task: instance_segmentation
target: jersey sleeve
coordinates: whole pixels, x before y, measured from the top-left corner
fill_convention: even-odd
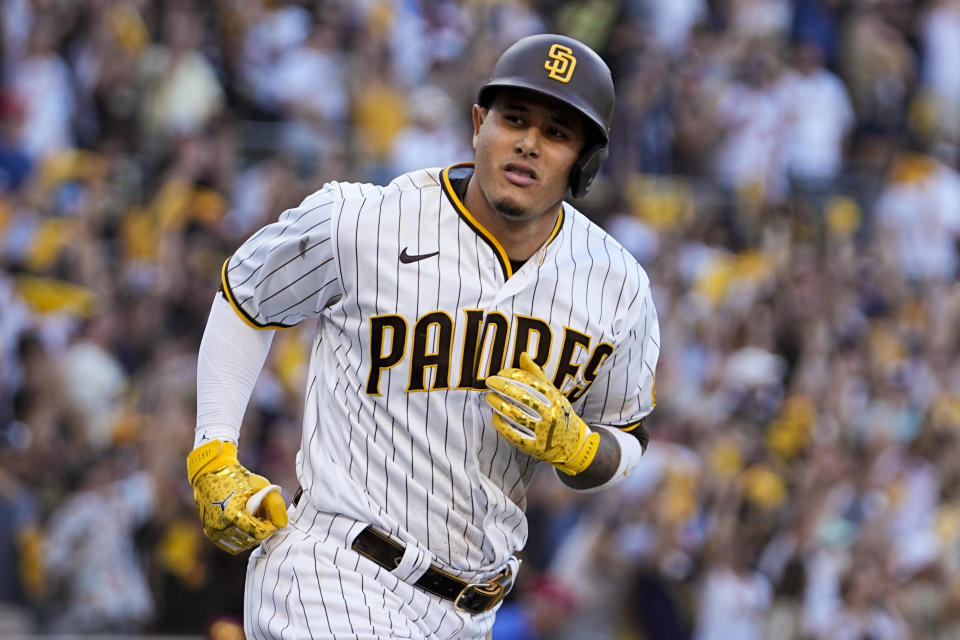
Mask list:
[[[628,432],[637,437],[645,449],[648,437],[642,422],[655,406],[655,372],[660,350],[660,340],[658,319],[649,286],[645,285],[644,289],[625,310],[625,333],[612,353],[603,364],[594,383],[585,395],[580,414],[587,424],[613,427]]]
[[[343,294],[334,254],[334,243],[331,237],[332,219],[342,207],[341,190],[332,184],[307,197],[299,207],[285,211],[276,222],[262,228],[241,245],[223,265],[221,286],[228,301],[247,323],[257,328],[286,328],[317,315]]]

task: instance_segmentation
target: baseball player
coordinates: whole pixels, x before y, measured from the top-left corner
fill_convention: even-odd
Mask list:
[[[563,199],[585,194],[606,156],[614,93],[610,71],[598,55],[578,41],[556,34],[522,38],[501,56],[473,106],[474,162],[401,175],[386,186],[331,182],[255,234],[227,260],[199,352],[197,440],[186,465],[206,535],[218,546],[236,554],[258,545],[248,563],[244,626],[248,638],[485,638],[520,566],[515,555],[526,542],[525,494],[535,470],[545,462],[573,490],[590,491],[613,486],[637,464],[647,440],[643,419],[654,407],[654,372],[659,352],[659,329],[647,275],[627,251]],[[277,486],[239,465],[236,446],[242,415],[275,332],[302,322],[316,325],[307,382],[302,443],[295,463],[300,485],[288,509]]]

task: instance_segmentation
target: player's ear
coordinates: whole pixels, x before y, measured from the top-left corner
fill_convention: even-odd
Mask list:
[[[473,139],[473,148],[475,149],[477,145],[477,140],[480,128],[488,113],[489,110],[474,103],[472,111],[472,116],[474,128]]]

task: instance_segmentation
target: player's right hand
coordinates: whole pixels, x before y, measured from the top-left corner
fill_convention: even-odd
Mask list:
[[[195,448],[187,458],[188,477],[194,490],[194,496],[206,536],[218,547],[232,554],[237,554],[256,546],[287,524],[286,506],[278,485],[270,484],[266,478],[252,473],[238,463],[236,444],[214,440]]]

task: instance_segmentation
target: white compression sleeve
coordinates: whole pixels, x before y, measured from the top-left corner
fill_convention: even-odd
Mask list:
[[[620,460],[617,470],[606,482],[597,486],[583,489],[572,489],[580,493],[592,493],[610,488],[620,483],[636,466],[639,462],[644,450],[639,440],[634,436],[617,428],[600,425],[591,425],[591,429],[598,431],[602,430],[612,435],[619,445],[620,453]]]
[[[197,378],[197,420],[194,447],[210,440],[220,440],[237,442],[244,413],[256,382],[268,354],[275,330],[257,330],[244,322],[226,299],[218,292],[213,303],[198,353]]]

